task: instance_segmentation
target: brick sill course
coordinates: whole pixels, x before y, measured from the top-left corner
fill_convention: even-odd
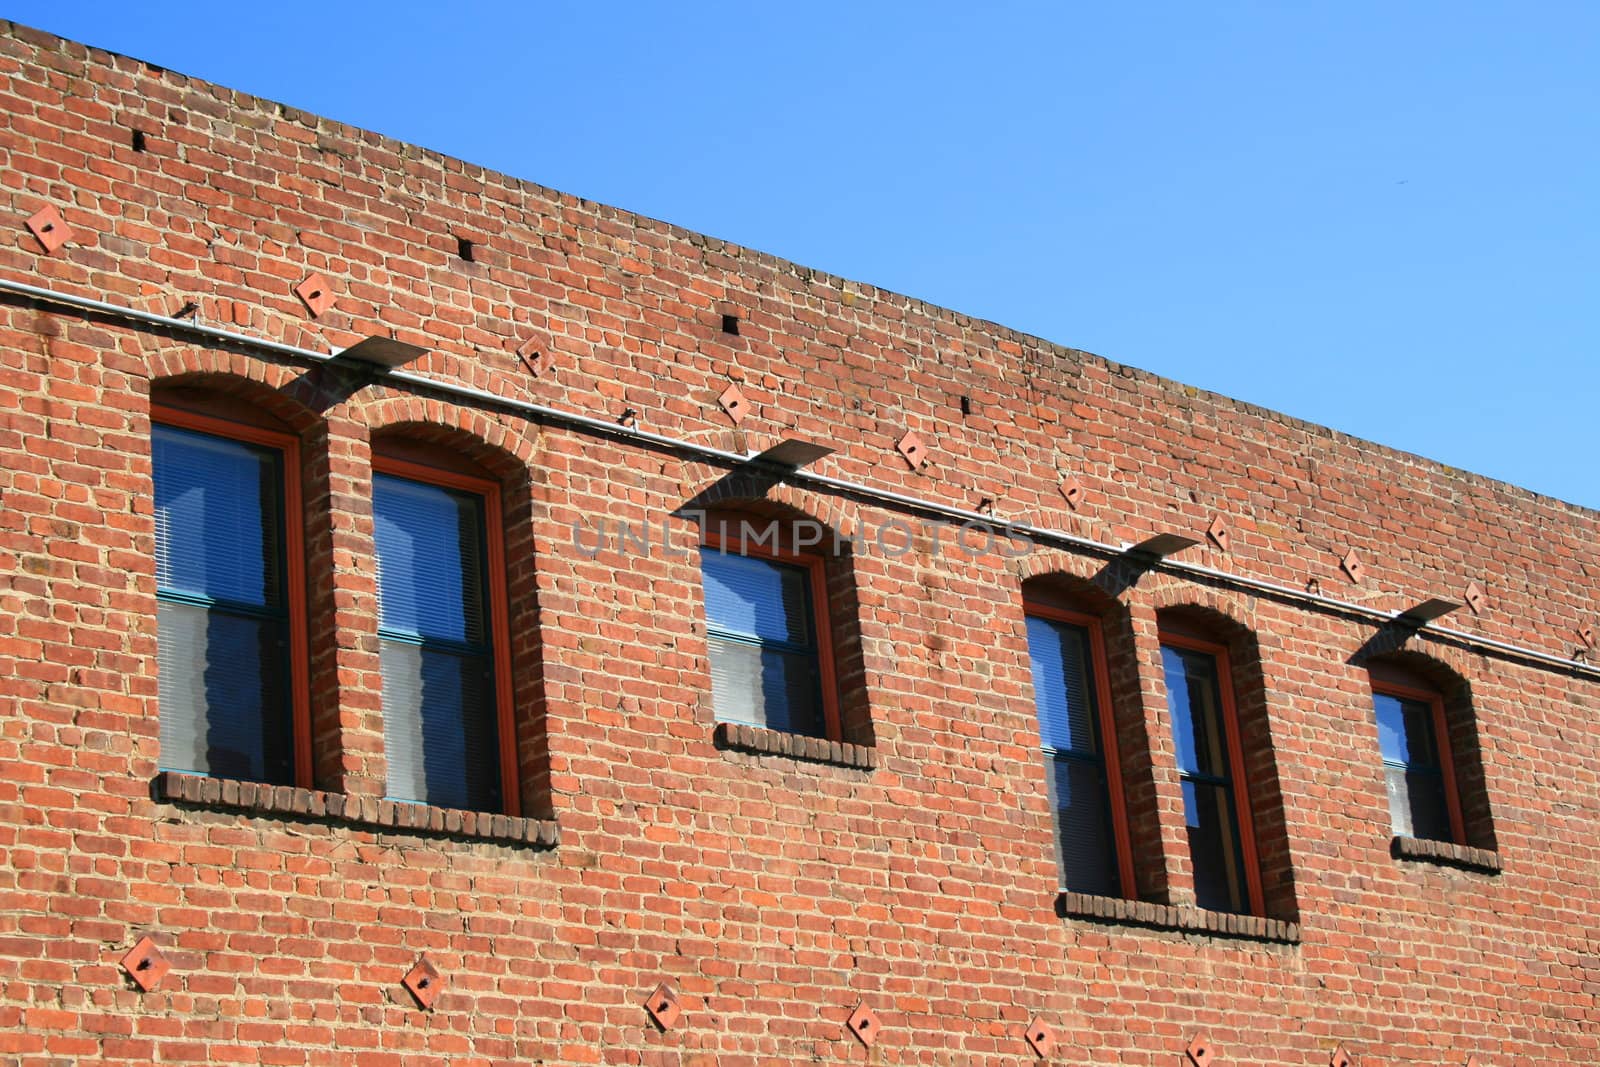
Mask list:
[[[1298,923],[1252,915],[1243,915],[1205,910],[1196,907],[1168,905],[1072,892],[1062,892],[1058,898],[1058,912],[1063,917],[1195,933],[1213,936],[1292,944],[1300,943],[1300,929]]]
[[[1391,850],[1396,859],[1414,860],[1458,867],[1487,873],[1500,874],[1503,870],[1500,855],[1496,851],[1443,841],[1397,836],[1391,841]]]
[[[263,815],[319,820],[383,830],[405,831],[531,848],[554,848],[559,840],[557,821],[451,809],[346,794],[164,771],[154,779],[155,800]]]
[[[865,770],[869,770],[876,766],[875,750],[871,747],[794,734],[743,724],[724,722],[716,724],[713,741],[720,747],[767,755],[774,755]]]

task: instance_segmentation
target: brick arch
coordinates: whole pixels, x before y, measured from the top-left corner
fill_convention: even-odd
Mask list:
[[[684,508],[704,509],[761,503],[781,509],[792,518],[815,521],[839,538],[849,540],[857,522],[854,514],[840,497],[821,494],[774,479],[769,473],[740,469],[730,470],[697,461],[688,465],[680,485],[685,496]]]
[[[1125,591],[1135,584],[1138,576],[1136,568],[1119,558],[1108,559],[1057,548],[1042,548],[1035,543],[1030,550],[1007,562],[1006,566],[1020,584],[1057,578],[1065,585],[1079,583],[1086,588],[1091,586],[1097,595],[1112,601],[1122,601]]]
[[[303,390],[295,388],[305,380],[292,366],[269,363],[240,354],[210,349],[188,347],[159,354],[151,359],[150,397],[167,390],[196,390],[257,405],[297,434],[304,436],[323,426],[323,417],[302,399]]]
[[[1179,581],[1167,581],[1151,590],[1148,600],[1150,608],[1159,615],[1165,613],[1188,613],[1203,625],[1214,629],[1222,642],[1231,645],[1235,639],[1244,639],[1263,648],[1276,648],[1280,641],[1270,630],[1262,630],[1252,600],[1210,586]]]
[[[1074,609],[1101,616],[1114,615],[1126,621],[1130,615],[1128,605],[1116,598],[1096,580],[1096,575],[1082,573],[1082,568],[1046,567],[1023,579],[1018,585],[1023,596],[1032,599],[1056,600],[1074,605]]]
[[[1467,649],[1446,641],[1430,640],[1426,634],[1394,626],[1381,626],[1350,658],[1350,663],[1359,667],[1380,659],[1411,667],[1424,676],[1439,679],[1441,691],[1447,686],[1458,684],[1470,687],[1469,679],[1478,672],[1482,656]]]
[[[1017,579],[1024,582],[1034,579],[1059,575],[1086,581],[1093,581],[1095,575],[1104,569],[1105,563],[1097,558],[1054,548],[1040,548],[1036,546],[1032,551],[1013,560],[1008,565]]]
[[[1468,676],[1449,660],[1456,658],[1445,648],[1430,648],[1426,650],[1405,646],[1404,641],[1392,648],[1384,649],[1377,641],[1367,643],[1349,662],[1354,666],[1369,669],[1386,666],[1415,677],[1422,687],[1437,690],[1448,702],[1460,701],[1470,705],[1472,694],[1472,686]]]
[[[539,447],[537,431],[522,433],[508,427],[504,421],[490,416],[479,410],[420,395],[397,393],[377,397],[351,407],[352,418],[367,429],[369,438],[388,435],[403,436],[454,451],[471,459],[503,479],[525,477],[537,461]]]

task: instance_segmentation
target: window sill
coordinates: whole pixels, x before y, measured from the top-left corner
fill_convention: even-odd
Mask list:
[[[1462,845],[1450,842],[1401,836],[1396,836],[1391,843],[1391,851],[1395,858],[1420,861],[1464,868],[1486,873],[1499,874],[1503,869],[1499,854],[1492,850]]]
[[[401,831],[532,848],[554,848],[559,839],[556,821],[460,810],[346,794],[164,771],[154,779],[154,798],[159,801],[263,815],[331,822],[376,829]]]
[[[875,750],[871,747],[788,733],[737,723],[721,722],[716,725],[713,737],[718,747],[768,755],[774,755],[865,770],[873,769],[876,764]]]
[[[1298,923],[1252,915],[1243,915],[1205,910],[1196,907],[1167,905],[1073,892],[1063,892],[1058,897],[1057,910],[1063,918],[1084,919],[1103,923],[1138,926],[1218,937],[1292,944],[1300,943],[1300,928]]]

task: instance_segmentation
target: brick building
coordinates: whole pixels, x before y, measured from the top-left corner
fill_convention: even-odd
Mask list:
[[[1600,1063],[1600,672],[1594,663],[1600,515],[887,293],[25,28],[0,36],[4,207],[0,291],[0,1063],[203,1062],[286,1064],[1104,1064],[1531,1064]]]

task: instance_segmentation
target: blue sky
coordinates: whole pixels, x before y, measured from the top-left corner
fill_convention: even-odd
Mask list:
[[[856,279],[887,287],[1165,375],[1591,507],[1600,507],[1595,418],[1600,390],[1600,3],[944,3],[304,3],[294,0],[252,5],[11,1],[4,16]]]

